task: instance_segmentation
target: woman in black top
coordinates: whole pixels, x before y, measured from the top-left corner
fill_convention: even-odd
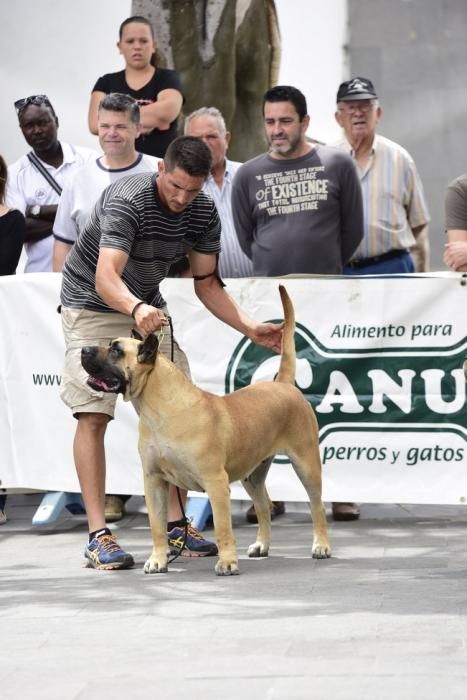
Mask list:
[[[25,219],[22,213],[18,210],[9,208],[4,204],[4,200],[7,177],[7,166],[2,156],[0,154],[0,275],[11,275],[15,274],[16,270],[21,254],[25,233]]]
[[[18,263],[20,258],[25,235],[25,219],[23,215],[19,210],[13,209],[9,209],[4,203],[5,194],[7,179],[7,166],[5,161],[0,154],[0,276],[15,274]],[[6,523],[7,519],[5,514],[6,492],[0,488],[0,525]]]
[[[90,132],[97,135],[97,112],[99,103],[103,97],[111,92],[125,93],[136,99],[140,107],[141,117],[141,135],[136,141],[136,149],[140,152],[162,158],[169,144],[177,135],[177,120],[183,101],[180,81],[175,71],[157,67],[155,60],[155,43],[151,24],[145,17],[134,16],[125,20],[120,26],[118,47],[125,61],[125,69],[119,72],[106,74],[100,77],[93,88],[89,110],[88,121]]]

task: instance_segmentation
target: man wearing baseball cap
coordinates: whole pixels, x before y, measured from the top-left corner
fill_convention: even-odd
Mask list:
[[[430,219],[424,196],[422,184],[414,162],[409,153],[398,144],[376,133],[376,129],[382,115],[382,111],[374,85],[368,78],[356,77],[342,83],[338,88],[336,119],[346,136],[337,145],[354,159],[361,182],[364,207],[364,237],[351,259],[344,267],[344,274],[352,275],[406,273],[415,272],[414,256],[418,259],[418,272],[427,270],[428,246],[427,225]]]
[[[337,109],[335,116],[338,123],[343,129],[345,137],[336,145],[351,155],[355,162],[362,189],[364,213],[364,238],[344,268],[342,274],[351,275],[410,273],[415,271],[413,254],[416,250],[418,272],[426,270],[428,255],[427,225],[430,219],[424,197],[422,185],[414,162],[409,153],[396,143],[375,133],[382,113],[373,83],[365,77],[356,77],[340,84],[337,94]],[[333,504],[339,519],[351,519],[359,516],[358,504]]]

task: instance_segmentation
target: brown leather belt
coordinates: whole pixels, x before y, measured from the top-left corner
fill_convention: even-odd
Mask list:
[[[346,262],[346,266],[352,268],[359,268],[377,264],[384,261],[404,256],[410,252],[406,249],[396,249],[387,252],[380,255],[368,258],[352,260],[347,263]]]

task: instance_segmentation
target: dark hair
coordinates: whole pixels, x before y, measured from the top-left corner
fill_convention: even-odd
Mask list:
[[[3,157],[0,154],[0,204],[4,204],[4,200],[7,178],[7,165]]]
[[[138,15],[134,15],[124,20],[121,24],[119,28],[119,39],[121,42],[124,27],[131,23],[140,23],[145,25],[149,27],[153,41],[155,39],[154,35],[154,31],[151,22],[146,18],[142,16]],[[159,66],[160,61],[160,57],[156,47],[153,53],[150,62],[150,64],[156,68]]]
[[[302,92],[296,88],[291,86],[275,86],[266,92],[263,99],[263,115],[264,113],[264,107],[266,102],[291,102],[295,107],[301,122],[307,114],[307,106],[306,99]]]
[[[98,108],[98,113],[102,110],[106,110],[116,112],[127,113],[134,124],[138,125],[140,122],[140,111],[139,106],[136,100],[130,96],[122,93],[108,93],[100,102]]]
[[[210,150],[202,140],[198,138],[189,136],[181,136],[173,140],[169,146],[164,157],[164,163],[168,172],[172,172],[177,167],[178,167],[192,177],[200,177],[207,178],[210,172],[212,162],[212,158]]]
[[[123,30],[125,26],[131,23],[141,23],[146,25],[150,28],[151,34],[154,40],[154,32],[151,24],[149,20],[142,16],[138,15],[134,15],[124,20],[121,24],[119,28],[119,39],[122,39]]]

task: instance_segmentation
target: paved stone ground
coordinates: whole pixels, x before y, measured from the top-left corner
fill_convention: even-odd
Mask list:
[[[55,524],[35,529],[30,522],[41,496],[12,494],[7,502],[8,523],[0,528],[0,608],[1,612],[0,695],[1,700],[84,700],[153,698],[157,700],[304,700],[328,698],[335,700],[454,700],[467,698],[467,510],[460,507],[392,506],[364,505],[358,523],[329,523],[334,557],[327,561],[311,560],[308,517],[302,505],[288,504],[287,513],[273,523],[273,546],[268,560],[250,560],[244,555],[255,529],[243,520],[247,503],[235,503],[234,521],[243,574],[228,579],[214,576],[214,559],[177,559],[167,575],[145,576],[141,568],[150,550],[150,533],[142,499],[132,498],[128,505],[129,514],[114,528],[122,544],[136,556],[137,568],[123,572],[100,572],[83,568],[81,556],[86,537],[85,517],[65,513]]]

